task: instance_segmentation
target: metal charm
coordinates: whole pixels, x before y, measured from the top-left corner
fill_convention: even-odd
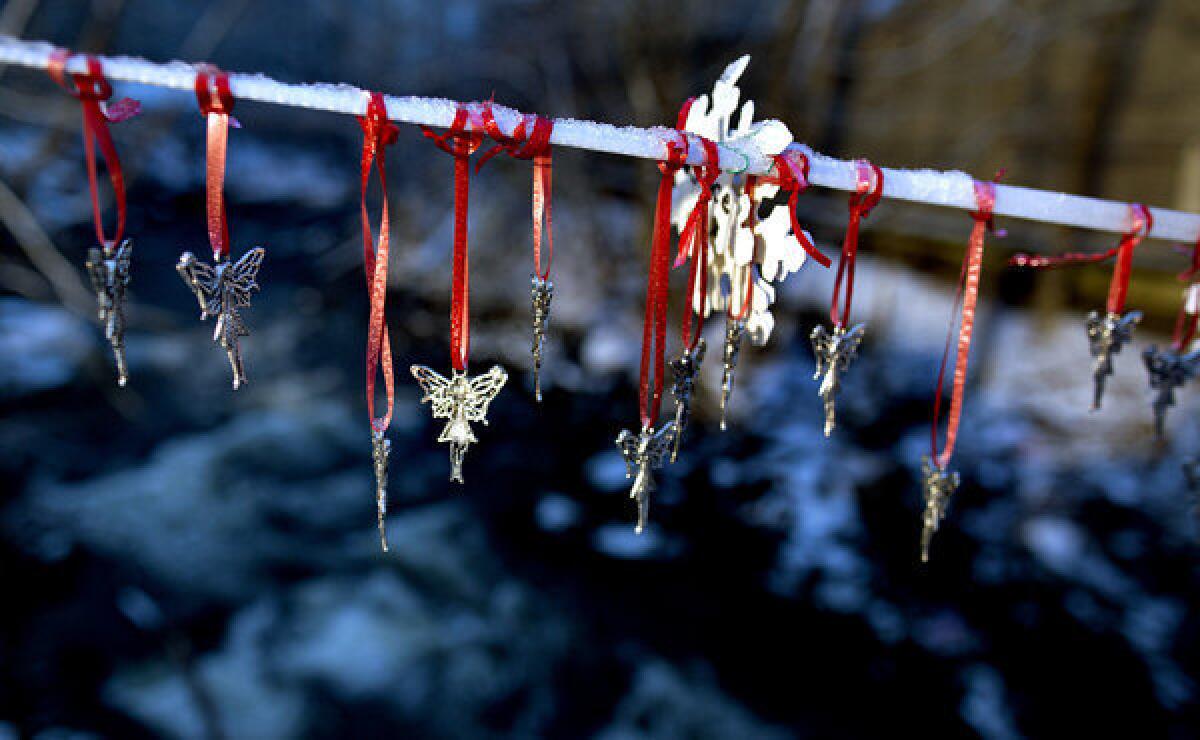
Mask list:
[[[498,394],[508,379],[506,371],[499,366],[494,366],[487,372],[474,378],[469,378],[465,371],[454,371],[449,379],[426,366],[414,365],[409,369],[424,393],[421,402],[430,402],[432,417],[448,420],[436,441],[450,444],[451,481],[463,483],[462,470],[463,461],[470,444],[478,441],[469,424],[473,422],[488,423],[485,417],[490,403]]]
[[[727,427],[727,409],[730,397],[733,389],[734,377],[740,353],[741,344],[746,332],[746,321],[734,319],[727,316],[725,338],[723,354],[723,365],[720,428],[724,432]]]
[[[1185,354],[1181,354],[1171,349],[1161,351],[1153,344],[1143,352],[1143,358],[1148,374],[1150,388],[1157,392],[1152,405],[1154,411],[1156,435],[1161,440],[1164,435],[1166,411],[1175,404],[1175,390],[1182,387],[1193,377],[1200,365],[1200,350]]]
[[[836,425],[835,401],[840,388],[840,374],[844,372],[855,357],[865,332],[865,324],[859,324],[847,330],[843,327],[835,327],[831,334],[821,325],[816,326],[810,334],[810,338],[816,359],[816,367],[813,379],[822,381],[817,392],[823,400],[825,417],[824,433],[826,437],[830,436]]]
[[[115,358],[118,386],[125,387],[128,375],[124,347],[125,317],[124,310],[126,287],[130,281],[130,267],[133,247],[131,239],[125,239],[118,245],[106,243],[99,248],[89,248],[86,268],[97,299],[98,319],[104,327],[105,337],[110,343]]]
[[[638,435],[626,429],[621,431],[615,441],[623,456],[627,470],[627,478],[634,478],[629,497],[637,501],[638,515],[635,532],[640,534],[644,529],[648,517],[649,495],[657,489],[651,471],[663,468],[678,432],[674,421],[669,421],[657,432],[651,427],[644,427]]]
[[[372,455],[376,487],[377,516],[381,547],[384,552],[388,551],[385,522],[387,510],[387,492],[388,468],[391,445],[390,440],[386,438],[383,430],[372,428]]]
[[[675,462],[683,433],[690,422],[692,396],[695,388],[695,381],[706,351],[706,341],[700,337],[694,349],[684,351],[679,358],[671,362],[670,366],[673,376],[672,394],[675,398],[675,431],[671,455],[671,462]]]
[[[240,349],[240,338],[250,334],[238,310],[251,306],[251,292],[261,289],[255,280],[265,257],[265,248],[257,247],[244,254],[235,264],[226,259],[213,266],[200,261],[190,252],[183,252],[176,267],[180,275],[196,297],[201,310],[201,320],[217,316],[213,338],[226,352],[231,367],[233,389],[237,390],[246,380]]]
[[[955,472],[948,472],[939,466],[928,456],[922,458],[922,472],[924,496],[924,510],[922,518],[921,553],[921,562],[928,562],[931,542],[933,537],[946,513],[950,499],[961,483],[960,475]]]
[[[1111,313],[1102,316],[1094,310],[1087,316],[1087,329],[1090,354],[1095,359],[1093,367],[1094,395],[1092,410],[1100,410],[1105,388],[1105,379],[1113,374],[1113,357],[1119,353],[1125,343],[1131,341],[1133,330],[1142,317],[1140,311],[1130,311],[1123,316]]]
[[[533,339],[532,348],[535,394],[536,400],[540,403],[542,399],[540,379],[540,371],[543,360],[543,349],[551,302],[554,290],[553,283],[534,274],[532,278],[532,285],[531,294],[533,317]]]

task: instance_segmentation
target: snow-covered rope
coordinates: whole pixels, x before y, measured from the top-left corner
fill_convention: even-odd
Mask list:
[[[1125,203],[1009,185],[996,186],[995,215],[1123,234],[1129,229],[1129,206]],[[366,114],[368,92],[346,84],[287,84],[256,74],[230,74],[230,87],[235,98],[360,116]],[[678,140],[674,129],[626,127],[572,119],[555,119],[551,144],[653,160],[666,158],[666,142]],[[956,171],[886,169],[883,197],[968,210],[975,209],[974,181],[970,175]],[[101,57],[106,77],[113,80],[193,92],[196,66],[178,61],[161,64],[130,57]],[[398,122],[448,128],[460,103],[439,98],[385,96],[389,118]],[[824,156],[801,144],[791,144],[809,156],[811,184],[847,191],[856,190],[856,163]],[[1150,238],[1190,243],[1200,239],[1200,214],[1151,207],[1154,223]],[[718,145],[721,170],[762,175],[770,173],[771,157],[758,149],[750,138]],[[43,42],[25,41],[0,35],[0,63],[45,69],[55,48]],[[521,119],[521,112],[494,104],[494,116],[503,133],[510,134]],[[68,63],[68,71],[85,72],[85,58],[76,55]],[[703,147],[691,146],[689,164],[703,164]]]

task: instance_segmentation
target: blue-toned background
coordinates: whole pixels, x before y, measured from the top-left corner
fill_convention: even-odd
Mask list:
[[[1198,407],[1189,388],[1168,421],[1169,442],[1154,444],[1141,349],[1170,333],[1186,259],[1159,242],[1142,246],[1130,301],[1148,317],[1122,355],[1103,412],[1089,414],[1090,368],[1082,316],[1102,304],[1110,270],[1100,265],[1033,277],[1003,268],[1012,250],[1108,249],[1116,237],[1011,223],[1006,241],[991,239],[957,466],[965,480],[924,568],[917,563],[919,457],[927,452],[932,389],[970,219],[965,214],[885,201],[866,221],[855,306],[869,337],[844,384],[839,431],[824,440],[807,334],[826,309],[833,276],[811,264],[782,287],[770,344],[744,350],[729,432],[716,429],[720,352],[710,351],[695,425],[678,463],[663,474],[647,532],[638,538],[614,434],[636,422],[636,378],[649,225],[657,171],[650,163],[563,149],[555,154],[556,291],[543,406],[533,403],[529,373],[529,165],[498,159],[474,180],[471,204],[473,367],[502,363],[512,376],[466,460],[466,486],[450,486],[445,448],[406,370],[415,361],[446,370],[453,164],[409,126],[389,153],[393,231],[389,317],[398,368],[388,555],[378,552],[362,372],[366,313],[357,204],[359,127],[351,117],[242,103],[230,138],[228,196],[235,254],[257,243],[269,250],[245,345],[250,385],[232,394],[225,360],[172,267],[182,250],[204,250],[203,123],[189,94],[117,84],[117,95],[141,99],[145,115],[113,128],[127,170],[135,257],[127,389],[116,389],[80,269],[92,236],[77,105],[40,73],[4,68],[0,81],[0,738],[580,737],[615,738],[938,737],[1196,737],[1200,666],[1196,524],[1181,464],[1200,453]],[[671,123],[681,100],[706,91],[728,61],[751,53],[742,92],[818,150],[893,166],[960,168],[984,178],[1002,166],[1015,183],[1200,211],[1199,10],[1186,0],[917,2],[865,0],[794,3],[292,0],[198,2],[9,0],[0,11],[3,32],[96,52],[209,62],[291,81],[342,81],[385,92],[496,100],[539,113],[645,125]],[[801,217],[833,255],[845,224],[845,194],[815,190],[801,199]],[[709,324],[709,348],[721,346],[720,320]]]

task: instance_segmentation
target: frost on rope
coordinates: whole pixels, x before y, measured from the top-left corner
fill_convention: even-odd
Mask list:
[[[751,208],[750,198],[743,190],[745,176],[723,172],[714,186],[710,220],[708,298],[705,314],[740,308],[748,272],[755,283],[751,309],[746,321],[747,330],[754,344],[761,346],[767,341],[775,322],[769,309],[775,298],[774,282],[779,282],[802,266],[806,257],[792,235],[786,208],[774,207],[768,218],[760,220],[752,230],[744,225]],[[750,59],[744,56],[728,66],[715,84],[712,93],[697,98],[686,119],[685,130],[725,144],[753,159],[768,160],[792,143],[792,134],[780,121],[753,122],[754,102],[747,99],[738,111],[740,91],[736,84]],[[681,231],[699,196],[700,186],[690,173],[680,171],[677,176],[671,221]],[[778,186],[760,185],[757,192],[764,201],[777,195]],[[702,308],[699,291],[692,298],[694,309]],[[736,126],[732,120],[738,112]]]

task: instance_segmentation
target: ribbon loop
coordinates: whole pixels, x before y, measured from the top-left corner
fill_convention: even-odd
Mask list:
[[[105,248],[115,247],[122,241],[126,224],[127,206],[123,171],[108,124],[136,115],[138,107],[136,101],[121,101],[122,109],[120,116],[107,114],[102,105],[112,97],[113,89],[104,76],[101,61],[92,55],[86,58],[87,72],[66,75],[66,67],[72,52],[60,49],[51,54],[48,71],[53,81],[81,102],[83,139],[95,233],[99,244]],[[95,150],[98,146],[106,164],[117,210],[115,232],[110,240],[105,233],[100,202]]]
[[[360,201],[363,243],[364,266],[369,300],[368,334],[365,359],[367,411],[372,428],[377,432],[384,432],[390,424],[394,407],[394,383],[393,360],[385,314],[388,273],[390,228],[388,207],[385,147],[397,141],[398,129],[388,118],[384,96],[379,93],[370,93],[365,115],[358,118],[363,134],[363,145],[360,169]],[[378,173],[381,202],[378,243],[373,239],[366,197],[373,163]],[[376,376],[380,371],[384,377],[386,412],[381,416],[375,416],[375,388]]]
[[[701,190],[680,235],[679,246],[674,267],[679,268],[690,259],[691,263],[688,281],[688,291],[681,322],[681,341],[688,350],[694,350],[699,340],[706,311],[708,276],[708,242],[710,226],[710,209],[713,186],[721,173],[719,166],[719,152],[715,143],[707,138],[699,137],[705,156],[704,164],[691,167]],[[699,291],[699,308],[695,307]]]
[[[994,183],[975,181],[975,192],[977,209],[971,213],[974,223],[963,260],[954,308],[960,312],[957,323],[959,327],[951,401],[944,448],[939,452],[938,428],[940,423],[944,384],[953,337],[954,321],[950,325],[937,379],[931,428],[931,459],[943,470],[949,465],[957,440],[963,404],[982,268],[986,232],[994,229],[993,216],[995,189]]]
[[[639,412],[643,429],[653,428],[661,408],[663,383],[665,370],[665,344],[670,262],[670,215],[675,174],[685,165],[689,146],[687,136],[682,132],[676,130],[677,140],[665,142],[666,158],[657,164],[662,175],[657,192],[653,233],[648,273],[639,380]]]
[[[469,310],[469,269],[468,214],[470,174],[469,158],[482,144],[483,134],[465,131],[469,114],[465,107],[459,106],[456,111],[451,127],[445,134],[437,134],[423,125],[422,132],[440,149],[455,157],[455,207],[452,278],[451,331],[452,368],[460,373],[467,370],[470,341]]]
[[[789,193],[787,207],[794,238],[805,253],[826,269],[831,266],[831,260],[816,248],[799,223],[797,214],[798,198],[809,186],[808,178],[810,166],[808,157],[802,152],[794,150],[785,150],[784,154],[775,155],[773,159],[780,189]],[[799,157],[799,163],[795,162],[795,157]]]
[[[869,215],[870,211],[881,201],[884,187],[884,175],[881,168],[864,159],[856,161],[857,176],[856,191],[849,199],[849,219],[839,261],[830,312],[831,320],[836,329],[848,325],[852,303],[857,253],[861,220]],[[845,293],[844,302],[839,306],[844,288]]]

